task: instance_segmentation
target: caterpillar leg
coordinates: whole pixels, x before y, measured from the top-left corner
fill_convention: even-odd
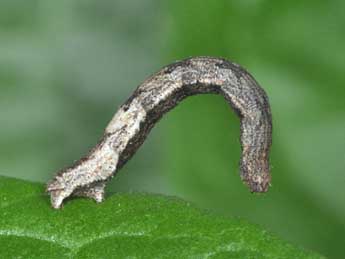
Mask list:
[[[94,199],[97,203],[103,201],[104,197],[104,191],[106,184],[106,178],[96,173],[92,172],[88,172],[84,170],[78,170],[74,169],[60,174],[56,176],[49,182],[47,186],[47,190],[50,194],[51,198],[51,203],[53,208],[60,208],[64,200],[69,197],[73,196],[86,197]]]
[[[65,185],[61,180],[61,179],[57,177],[47,185],[47,190],[50,194],[52,207],[57,209],[61,207],[63,200],[71,196],[81,197],[85,197],[93,199],[98,203],[102,202],[104,200],[106,181],[100,181],[89,184],[75,189]]]
[[[85,197],[93,199],[98,203],[102,202],[104,199],[105,193],[106,181],[101,181],[91,184],[92,185],[82,187],[74,191],[72,195],[78,197]]]

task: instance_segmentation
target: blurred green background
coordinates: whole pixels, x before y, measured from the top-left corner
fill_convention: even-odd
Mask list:
[[[15,0],[0,0],[0,174],[30,180],[44,182],[51,178],[57,170],[83,155],[97,142],[113,114],[145,78],[163,66],[179,59],[199,55],[221,56],[239,63],[250,71],[267,92],[272,106],[274,129],[271,165],[273,181],[270,191],[264,195],[254,195],[240,182],[238,164],[240,155],[239,132],[239,120],[220,96],[207,95],[191,97],[167,115],[151,133],[149,138],[135,156],[120,172],[108,187],[109,192],[124,191],[144,191],[176,195],[219,214],[237,216],[258,224],[295,244],[317,251],[331,258],[343,258],[345,251],[345,76],[345,32],[345,1],[329,1],[219,0],[197,1],[119,0],[115,1],[67,0],[58,1],[38,0],[23,1]]]

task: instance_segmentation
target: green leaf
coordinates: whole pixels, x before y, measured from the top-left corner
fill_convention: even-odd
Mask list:
[[[0,258],[122,258],[126,257],[143,258],[270,258],[322,258],[319,255],[302,250],[276,238],[259,227],[238,219],[218,217],[195,208],[190,204],[175,198],[158,195],[133,193],[111,195],[102,205],[86,199],[77,199],[71,200],[60,210],[55,210],[50,207],[48,196],[44,194],[44,186],[10,178],[0,177]]]

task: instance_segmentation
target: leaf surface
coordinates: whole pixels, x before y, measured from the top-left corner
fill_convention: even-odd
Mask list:
[[[135,193],[115,194],[108,198],[101,205],[86,199],[76,199],[68,201],[62,210],[55,210],[50,207],[48,196],[44,194],[44,185],[33,183],[0,176],[0,254],[2,258],[123,258],[127,257],[142,258],[321,258],[321,256],[295,247],[278,239],[261,228],[239,219],[218,217],[195,208],[191,204],[172,197],[151,194]]]

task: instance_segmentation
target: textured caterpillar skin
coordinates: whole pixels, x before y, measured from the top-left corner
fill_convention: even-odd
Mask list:
[[[211,93],[222,94],[241,119],[241,142],[242,152],[240,164],[241,178],[249,187],[252,192],[267,192],[270,183],[269,160],[269,152],[271,144],[272,122],[268,97],[251,75],[238,65],[223,59],[210,57],[195,57],[174,63],[165,67],[146,80],[137,88],[133,94],[119,109],[106,128],[103,138],[89,153],[86,157],[79,160],[74,165],[59,172],[47,186],[47,190],[51,196],[51,203],[54,208],[60,208],[64,199],[70,196],[83,196],[92,198],[99,202],[103,201],[105,183],[132,157],[143,142],[154,125],[164,114],[173,108],[186,97],[193,95]]]

